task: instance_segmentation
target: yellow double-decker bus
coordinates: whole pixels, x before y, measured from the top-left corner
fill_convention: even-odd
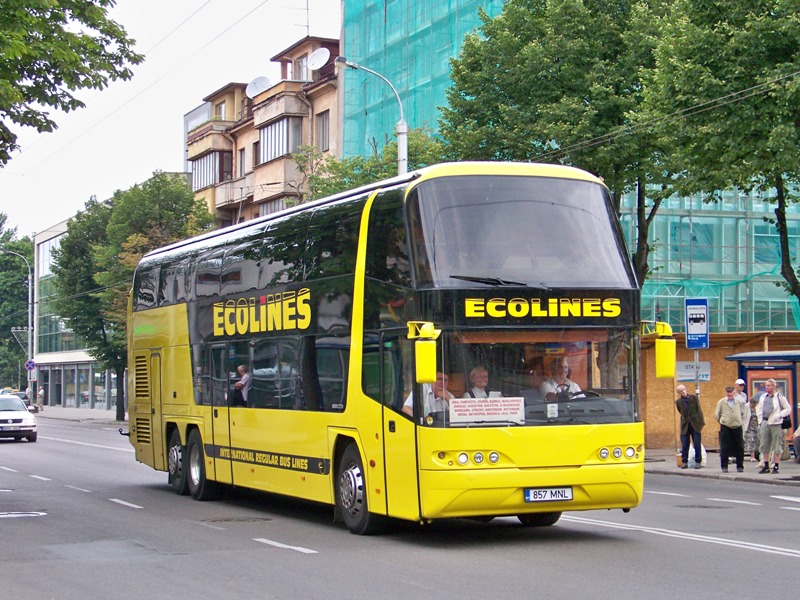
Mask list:
[[[337,517],[355,534],[374,533],[390,518],[421,522],[444,518],[514,516],[527,526],[552,525],[564,511],[636,507],[641,501],[644,475],[643,427],[639,410],[639,291],[606,186],[594,176],[576,169],[551,165],[467,162],[438,165],[181,242],[146,254],[136,269],[130,301],[128,330],[130,439],[139,461],[165,472],[174,491],[202,500],[212,498],[222,486],[241,486],[333,505]]]

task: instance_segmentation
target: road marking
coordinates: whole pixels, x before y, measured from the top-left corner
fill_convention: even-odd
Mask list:
[[[800,507],[778,507],[785,510],[789,510],[800,511]]]
[[[125,448],[110,446],[103,445],[72,440],[60,438],[38,436],[42,439],[53,441],[56,441],[78,445],[96,448],[107,449],[117,451],[134,453],[136,451],[132,448]]]
[[[74,486],[66,484],[65,483],[65,487],[79,491],[89,493],[91,493],[91,490],[89,490]]]
[[[52,479],[41,476],[35,475],[29,475],[29,477],[43,481],[52,481]]]
[[[661,495],[679,497],[689,498],[692,496],[688,495],[679,493],[665,492],[649,491],[644,492],[648,494]]]
[[[43,512],[0,512],[0,518],[18,518],[31,517],[46,516],[47,513]]]
[[[573,516],[564,516],[560,519],[574,522],[611,528],[635,531],[669,537],[686,539],[687,540],[720,545],[766,553],[800,558],[800,550],[771,546],[743,541],[702,535],[666,529],[623,524]]]
[[[15,469],[7,467],[0,467],[0,469],[15,473],[18,473],[19,471]]]
[[[791,496],[773,495],[772,494],[771,498],[792,502],[796,502],[800,503],[800,497]]]
[[[11,492],[14,490],[8,489],[0,489],[0,492]]]
[[[203,526],[212,529],[220,531],[226,531],[226,529],[225,528],[198,521],[190,520],[187,519],[186,521],[195,524]]]
[[[292,546],[281,543],[263,538],[254,538],[254,541],[273,546],[278,548],[285,549],[293,550],[299,552],[307,554],[314,554],[318,553],[318,551],[296,546]]]
[[[111,498],[110,501],[113,502],[129,507],[138,509],[142,509],[144,507],[134,504],[119,499],[113,498]]]
[[[762,506],[762,504],[753,502],[737,500],[720,498],[707,498],[707,500],[712,501],[731,503],[738,504],[754,506]]]

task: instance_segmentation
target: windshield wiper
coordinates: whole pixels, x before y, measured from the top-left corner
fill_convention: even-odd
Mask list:
[[[453,278],[465,281],[473,282],[496,286],[527,286],[528,284],[521,282],[506,280],[494,277],[477,277],[461,275],[449,275]]]

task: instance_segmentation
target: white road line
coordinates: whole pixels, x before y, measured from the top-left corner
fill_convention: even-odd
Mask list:
[[[0,489],[0,492],[11,492],[14,490],[8,489]]]
[[[84,489],[76,486],[65,484],[65,487],[79,491],[89,493],[91,493],[91,490]]]
[[[672,496],[677,497],[690,498],[691,496],[689,495],[678,493],[665,492],[649,491],[646,490],[645,493],[650,494],[657,495]]]
[[[746,505],[755,506],[762,506],[762,504],[753,502],[721,498],[707,498],[708,501],[712,501],[730,503]]]
[[[19,471],[15,469],[2,466],[4,467],[0,467],[0,469],[11,472],[16,473],[20,472]]]
[[[781,509],[787,510],[800,511],[800,507],[778,507]]]
[[[281,543],[263,538],[254,538],[254,541],[265,544],[273,546],[278,548],[291,550],[307,554],[314,554],[318,553],[318,551],[296,546],[292,546]]]
[[[743,541],[695,534],[673,530],[615,523],[581,517],[571,516],[563,516],[561,519],[573,522],[604,527],[634,531],[700,542],[728,546],[736,548],[786,556],[800,558],[800,551],[783,547],[770,546]]]
[[[791,496],[773,495],[769,497],[776,499],[791,502],[796,502],[800,503],[800,497]]]
[[[138,509],[142,509],[143,507],[138,505],[127,502],[119,499],[113,498],[110,499],[110,501],[113,502],[129,507]]]
[[[29,475],[29,477],[43,481],[52,481],[52,479],[41,476],[35,475]]]
[[[72,440],[60,438],[38,436],[42,439],[53,441],[57,441],[61,442],[90,447],[113,450],[115,451],[128,452],[132,453],[135,452],[133,448],[125,448],[110,446],[103,445]]]
[[[223,527],[212,525],[208,523],[204,523],[199,521],[189,520],[188,519],[185,521],[215,530],[221,531],[225,531],[227,530]]]

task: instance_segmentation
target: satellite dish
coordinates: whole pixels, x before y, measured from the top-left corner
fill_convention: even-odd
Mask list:
[[[330,51],[326,48],[323,47],[318,49],[311,53],[307,64],[310,70],[318,70],[324,66],[328,61],[330,57]]]
[[[259,94],[266,90],[270,87],[270,83],[268,78],[264,76],[259,76],[252,80],[247,86],[245,92],[247,97],[251,99],[255,98]]]

